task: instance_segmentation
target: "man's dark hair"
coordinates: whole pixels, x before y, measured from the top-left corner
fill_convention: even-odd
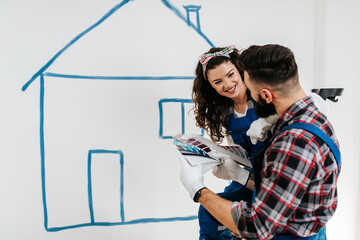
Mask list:
[[[276,86],[284,83],[291,79],[292,79],[298,82],[298,73],[297,66],[293,52],[290,49],[280,45],[272,44],[268,44],[270,45],[258,46],[254,45],[243,51],[239,57],[239,64],[242,69],[248,72],[250,79],[258,83],[263,83],[272,86]]]

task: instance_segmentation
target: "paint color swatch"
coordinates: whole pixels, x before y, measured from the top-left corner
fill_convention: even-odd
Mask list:
[[[245,149],[238,145],[232,146],[224,146],[218,145],[214,143],[209,142],[209,140],[201,136],[194,135],[194,137],[185,137],[181,134],[179,134],[172,137],[175,139],[174,142],[180,152],[184,155],[196,155],[216,159],[213,153],[216,152],[226,155],[230,157],[237,162],[247,168],[253,168],[249,160],[248,161],[247,153]]]

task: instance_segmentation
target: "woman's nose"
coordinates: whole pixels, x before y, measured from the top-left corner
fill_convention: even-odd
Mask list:
[[[224,87],[227,89],[232,87],[233,85],[232,81],[228,80],[230,79],[225,79],[224,82]]]

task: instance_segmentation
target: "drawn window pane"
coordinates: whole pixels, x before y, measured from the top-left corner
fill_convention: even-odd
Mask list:
[[[204,130],[197,127],[195,123],[195,119],[191,109],[193,107],[193,103],[191,99],[163,99],[159,101],[160,123],[160,129],[159,134],[161,138],[166,139],[170,139],[174,135],[179,133],[186,134],[197,134],[204,135]]]
[[[119,154],[99,153],[91,153],[91,188],[92,196],[93,216],[94,222],[121,222],[122,220],[121,216],[122,212],[121,201],[121,175],[120,156]]]
[[[161,116],[160,129],[161,134],[160,132],[161,137],[166,138],[172,138],[170,137],[179,133],[182,133],[182,113],[181,104],[180,102],[164,101],[165,102],[160,102],[160,112]]]
[[[196,123],[194,113],[192,107],[193,109],[194,104],[192,103],[184,103],[184,115],[185,129],[184,133],[187,134],[196,134],[203,135],[204,133],[203,129],[200,128],[196,126]]]

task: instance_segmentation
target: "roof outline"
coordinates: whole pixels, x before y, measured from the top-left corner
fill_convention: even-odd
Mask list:
[[[106,20],[118,10],[126,4],[131,1],[136,1],[134,0],[123,0],[118,4],[111,9],[102,17],[97,21],[89,27],[76,36],[60,50],[44,65],[21,87],[22,91],[26,91],[29,86],[39,77],[43,76],[45,71],[54,63],[59,56],[75,43],[89,32],[97,27]],[[190,27],[198,33],[211,47],[215,46],[205,35],[200,29],[200,27],[198,27],[184,15],[180,11],[177,7],[176,7],[168,0],[161,0],[162,3],[168,8],[178,17],[182,20]],[[165,80],[174,79],[173,75],[165,78],[167,79],[160,79],[161,77],[150,77],[144,77],[150,79]],[[186,76],[185,78],[181,76],[181,79],[193,79],[193,77]],[[118,80],[122,77],[109,77],[114,80]],[[77,78],[83,78],[83,76],[78,77],[77,75],[68,75]],[[134,77],[129,77],[128,79],[125,78],[121,80],[130,80]],[[147,80],[145,79],[141,79],[142,77],[135,79],[142,80]],[[98,79],[103,79],[107,77],[99,77]],[[174,77],[178,79],[180,77]]]

